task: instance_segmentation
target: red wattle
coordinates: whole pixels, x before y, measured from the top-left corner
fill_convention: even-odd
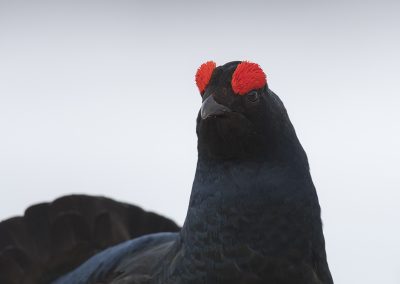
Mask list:
[[[252,90],[257,89],[264,87],[267,81],[266,79],[266,75],[258,64],[244,61],[238,65],[232,76],[231,85],[233,90],[236,94],[243,95],[247,93]]]
[[[216,67],[216,63],[213,61],[209,61],[207,62],[202,64],[198,69],[196,73],[195,80],[198,88],[201,94],[202,96],[211,78],[213,72]]]

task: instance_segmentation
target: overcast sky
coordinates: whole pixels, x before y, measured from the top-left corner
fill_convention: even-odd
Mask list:
[[[400,79],[400,5],[398,1],[108,1],[36,1],[0,0],[0,219],[22,214],[27,206],[71,193],[83,193],[109,196],[119,200],[135,204],[170,217],[182,225],[184,220],[196,164],[195,120],[201,101],[194,82],[195,71],[201,63],[213,59],[220,65],[233,60],[249,60],[259,63],[267,74],[270,88],[278,94],[285,104],[298,135],[309,157],[312,175],[320,198],[330,267],[336,283],[400,284],[400,183],[399,179],[400,141]]]

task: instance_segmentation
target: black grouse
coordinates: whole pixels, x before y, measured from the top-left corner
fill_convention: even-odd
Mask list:
[[[88,283],[183,284],[251,283],[274,284],[333,284],[327,261],[318,198],[310,175],[307,157],[297,137],[283,104],[276,94],[269,89],[265,74],[257,63],[234,61],[218,67],[210,60],[199,67],[196,76],[196,82],[201,94],[203,102],[197,118],[198,160],[186,219],[180,231],[173,222],[154,215],[152,220],[148,219],[148,227],[155,221],[159,224],[151,229],[142,229],[140,233],[158,232],[164,229],[170,232],[148,234],[112,246],[95,255],[69,273],[56,275],[54,271],[62,271],[77,266],[71,263],[72,256],[66,256],[70,263],[60,263],[50,276],[37,273],[43,284],[52,280],[54,284]],[[101,244],[104,235],[103,247],[116,243],[118,233],[135,231],[137,214],[114,214],[127,204],[111,208],[98,204],[96,214],[83,207],[64,208],[66,212],[73,211],[61,224],[67,224],[64,234],[69,235],[62,243],[84,239],[80,247],[76,245],[67,252],[83,259],[95,253],[96,249],[87,244],[89,239]],[[3,255],[12,244],[15,267],[23,267],[22,271],[29,270],[26,254],[32,258],[41,253],[27,252],[28,242],[25,235],[24,243],[15,241],[23,232],[21,222],[33,226],[27,219],[28,212],[17,222],[1,223],[0,230],[8,234],[8,239],[0,236],[0,248]],[[40,228],[52,228],[37,221],[37,232],[51,239],[52,233],[41,233]],[[146,219],[138,218],[141,227],[146,228]],[[25,277],[19,283],[36,283]],[[137,236],[141,234],[125,233],[125,238]],[[59,248],[43,247],[49,253]],[[6,265],[0,254],[0,267]],[[5,275],[12,269],[3,269]],[[99,228],[96,233],[94,222]]]

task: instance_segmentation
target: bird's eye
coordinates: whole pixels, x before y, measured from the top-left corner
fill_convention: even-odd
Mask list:
[[[247,99],[251,102],[255,102],[258,101],[259,97],[259,95],[257,91],[252,91],[246,95]]]

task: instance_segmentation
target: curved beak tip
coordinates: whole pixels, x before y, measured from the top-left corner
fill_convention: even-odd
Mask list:
[[[209,96],[203,103],[201,107],[201,111],[200,111],[202,120],[203,119],[205,119],[211,116],[218,116],[223,114],[226,112],[230,112],[231,110],[227,107],[221,104],[217,103],[213,97],[214,96]]]

